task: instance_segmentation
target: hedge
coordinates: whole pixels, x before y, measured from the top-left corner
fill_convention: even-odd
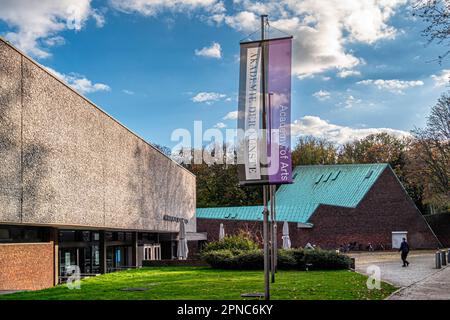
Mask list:
[[[225,250],[229,250],[233,252],[238,253],[241,251],[250,251],[258,249],[258,245],[251,239],[247,236],[243,234],[227,236],[223,239],[218,241],[208,243],[202,250],[202,253],[206,253],[210,251]]]
[[[351,264],[351,259],[347,256],[331,251],[316,249],[317,250],[299,249],[278,250],[278,268],[282,270],[296,269],[297,270],[304,270],[308,268],[308,270],[334,270],[349,269]],[[255,269],[253,270],[263,269],[264,258],[262,249],[240,250],[220,249],[218,250],[211,250],[203,251],[201,255],[204,260],[214,268],[223,269]]]

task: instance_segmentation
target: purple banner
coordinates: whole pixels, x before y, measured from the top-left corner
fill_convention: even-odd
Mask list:
[[[237,155],[238,163],[238,171],[240,184],[281,184],[292,183],[292,173],[290,137],[291,105],[291,81],[292,37],[241,43],[240,68],[239,104],[238,117],[238,151]]]
[[[268,146],[267,150],[269,159],[276,162],[269,166],[268,176],[270,184],[292,183],[291,141],[290,127],[291,119],[291,81],[292,39],[281,39],[268,41],[267,87],[269,111],[268,132],[267,131]],[[276,150],[277,154],[272,155],[273,150]],[[278,145],[274,149],[272,144]]]

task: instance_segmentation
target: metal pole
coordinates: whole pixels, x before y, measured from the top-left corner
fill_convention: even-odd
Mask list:
[[[268,218],[269,214],[267,204],[267,192],[268,186],[264,184],[263,189],[263,201],[264,205],[263,214],[264,219],[263,222],[263,228],[264,256],[264,269],[265,291],[265,300],[269,300],[270,299],[270,295],[269,272],[269,256],[268,233]]]
[[[276,209],[276,187],[274,184],[273,189],[273,196],[271,201],[273,202],[273,230],[274,234],[273,238],[274,244],[273,246],[274,250],[274,268],[275,274],[277,271],[277,259],[278,255],[277,236],[277,228]]]
[[[271,253],[270,251],[271,255],[270,254],[271,260],[271,282],[274,283],[275,281],[275,242],[274,221],[274,204],[273,200],[274,195],[273,188],[275,186],[269,185],[270,191],[270,225]]]
[[[268,186],[264,184],[263,189],[263,202],[264,208],[263,212],[264,218],[263,222],[264,252],[264,267],[265,289],[265,301],[270,299],[269,268],[269,256],[268,233],[268,206],[267,208],[268,202]],[[262,96],[262,127],[264,135],[267,127],[266,118],[266,85],[265,80],[264,45],[262,41],[261,44],[261,60]],[[265,39],[265,27],[267,15],[261,15],[261,41]]]

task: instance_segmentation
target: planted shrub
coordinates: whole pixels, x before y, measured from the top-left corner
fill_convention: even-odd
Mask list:
[[[231,250],[226,249],[222,249],[220,250],[216,250],[202,251],[201,256],[201,258],[209,264],[214,268],[223,269],[233,269],[236,264],[236,260],[234,255]]]
[[[236,269],[245,269],[254,270],[263,269],[264,267],[264,257],[263,250],[257,249],[256,250],[244,251],[240,252],[235,256],[236,260]]]
[[[290,250],[278,250],[278,268],[281,270],[290,270],[288,269],[305,270],[307,266],[309,270],[331,270],[350,269],[351,259],[347,256],[339,254],[333,251],[319,250],[288,249]],[[234,269],[238,270],[251,269],[263,269],[264,258],[262,249],[242,250],[218,249],[220,250],[211,250],[202,252],[202,258],[214,268],[223,269]]]
[[[278,269],[284,270],[297,269],[297,265],[296,260],[293,253],[293,250],[288,250],[280,249],[282,250],[278,250],[277,263]]]
[[[310,264],[309,269],[312,270],[332,270],[349,269],[351,264],[351,260],[348,256],[337,253],[333,251],[323,250],[319,250],[304,250],[304,264]]]
[[[243,251],[258,250],[258,245],[253,240],[243,233],[237,235],[227,236],[221,240],[208,243],[202,250],[202,254],[210,251],[224,250],[239,251]]]

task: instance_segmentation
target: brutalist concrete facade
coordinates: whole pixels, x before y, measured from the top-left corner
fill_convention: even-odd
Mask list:
[[[189,220],[186,231],[195,233],[195,176],[134,134],[82,96],[75,92],[36,63],[0,39],[0,223],[121,229],[141,231],[178,232],[180,223],[163,219],[164,214]]]

